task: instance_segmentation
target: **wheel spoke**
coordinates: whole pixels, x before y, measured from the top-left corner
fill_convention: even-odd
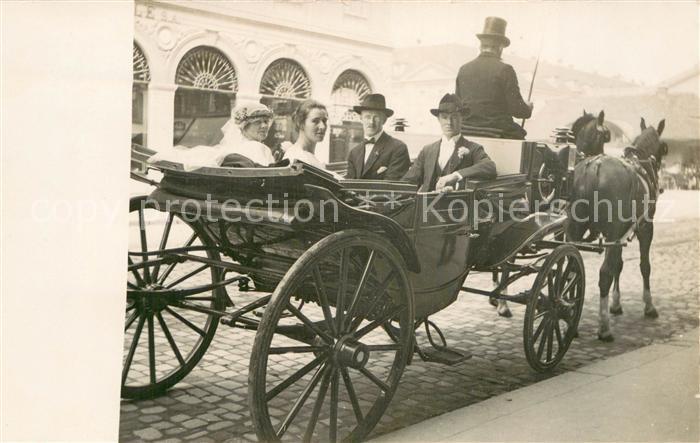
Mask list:
[[[330,344],[333,343],[333,338],[320,328],[300,311],[290,303],[287,304],[287,309],[300,320],[309,328],[323,339]]]
[[[378,378],[368,370],[365,368],[360,368],[360,372],[371,381],[375,384],[385,393],[389,392],[389,386]]]
[[[169,264],[165,271],[159,278],[156,282],[160,285],[162,285],[177,264],[177,262],[172,262],[174,263]],[[188,240],[180,248],[186,248],[192,245],[192,243],[197,239],[197,233],[193,232]]]
[[[146,226],[143,212],[144,208],[142,204],[138,211],[139,219],[139,226],[141,245],[141,249],[144,253],[148,252],[148,247],[146,233]],[[144,276],[144,280],[148,283],[152,282],[151,281],[149,270],[148,266],[144,266],[143,269]],[[144,257],[144,261],[147,259]]]
[[[139,319],[136,330],[134,334],[123,370],[122,377],[122,386],[124,386],[129,372],[138,343],[143,326],[145,322],[145,317],[141,316]]]
[[[281,383],[266,393],[266,400],[268,402],[297,381],[320,364],[328,357],[324,354],[318,356],[312,361],[308,363],[303,367],[298,370],[293,374]]]
[[[165,289],[170,289],[175,286],[194,276],[204,270],[210,267],[212,265],[206,264],[205,264],[201,266],[170,283],[166,286],[165,285]]]
[[[549,328],[548,334],[545,338],[547,342],[547,356],[546,361],[549,362],[552,360],[552,355],[554,335],[554,329],[553,325],[557,323],[557,322],[556,318],[555,318],[551,320]]]
[[[349,249],[344,249],[341,254],[339,282],[339,286],[336,301],[336,329],[340,335],[343,333],[345,304],[345,294],[347,286],[349,263]]]
[[[289,346],[287,347],[278,347],[269,349],[269,354],[276,354],[299,353],[318,352],[322,352],[326,350],[326,347],[318,346]]]
[[[371,345],[367,345],[366,347],[368,351],[397,351],[400,349],[400,345],[396,343],[391,344]]]
[[[331,377],[331,373],[337,370],[334,366],[327,366],[324,371],[323,379],[319,388],[319,392],[315,402],[314,407],[307,426],[303,440],[305,442],[310,442],[324,401]]]
[[[555,329],[557,344],[557,345],[560,350],[563,344],[562,341],[562,336],[561,331],[558,320],[555,324]]]
[[[398,306],[395,307],[378,319],[374,320],[374,321],[354,333],[354,338],[359,339],[370,332],[391,319],[405,309],[405,306]]]
[[[174,217],[174,213],[170,212],[168,215],[162,237],[161,236],[161,241],[159,245],[159,250],[164,250],[166,247],[169,235]],[[158,274],[160,269],[161,263],[159,263],[154,266],[153,273],[153,280],[156,281],[158,280]],[[158,257],[162,256],[159,253]]]
[[[358,303],[362,290],[363,290],[369,275],[370,271],[375,259],[375,250],[372,250],[368,258],[361,277],[347,313],[347,318],[352,319]]]
[[[338,402],[339,386],[338,371],[334,370],[331,377],[331,398],[330,411],[329,442],[337,442],[337,414]]]
[[[542,356],[549,333],[549,327],[550,329],[549,321],[550,323],[549,318],[545,318],[542,323],[545,323],[544,333],[540,341],[540,343],[537,352],[537,356],[538,360],[541,360]]]
[[[374,299],[369,306],[365,312],[370,313],[374,311],[377,307],[379,303],[383,298],[384,293],[394,275],[393,269],[387,276],[376,291],[375,290],[376,295]],[[353,332],[357,329],[364,319],[363,316],[359,316],[353,320],[349,328],[348,327],[348,332]]]
[[[139,315],[139,314],[138,310],[134,310],[134,311],[127,320],[126,322],[124,331],[126,332],[128,330],[135,320]]]
[[[137,282],[137,285],[141,286],[146,286],[145,282],[138,272],[138,270],[133,268],[132,267],[131,271],[135,278]],[[128,256],[128,265],[130,266],[134,265],[134,263],[130,256],[129,258]],[[138,286],[134,287],[138,290]],[[127,283],[129,283],[128,280]],[[134,286],[133,283],[132,286]]]
[[[179,362],[181,366],[185,366],[185,361],[181,354],[173,337],[165,321],[160,312],[156,313],[157,318],[166,337],[170,345],[170,346]]]
[[[564,269],[564,265],[567,261],[566,257],[562,257],[562,259],[556,263],[554,271],[555,271],[555,293],[550,293],[550,297],[557,297],[561,288],[563,283]]]
[[[545,317],[539,324],[535,331],[533,335],[532,343],[534,347],[535,342],[536,343],[538,338],[544,329],[544,326],[545,328],[547,322],[547,318]],[[546,313],[546,311],[542,313],[542,314]]]
[[[325,364],[319,368],[313,376],[297,400],[279,428],[276,433],[278,438],[282,437],[300,410],[317,384],[322,374],[325,367]]]
[[[205,331],[200,328],[192,323],[191,322],[169,307],[167,307],[163,308],[169,313],[176,318],[203,337],[206,335]]]
[[[148,340],[149,362],[149,367],[150,383],[155,385],[156,381],[155,348],[154,328],[153,315],[152,313],[149,313],[147,318],[148,332]]]
[[[578,282],[580,278],[580,274],[575,274],[573,278],[567,282],[561,293],[562,299],[564,299],[564,295],[566,295]]]
[[[564,270],[561,274],[561,279],[558,285],[557,284],[557,289],[562,296],[564,292],[563,288],[567,282],[570,274],[575,262],[573,258],[567,260],[566,266]],[[577,276],[575,274],[574,278]]]
[[[358,423],[360,423],[363,419],[363,415],[353,386],[352,381],[348,373],[347,368],[341,367],[341,374],[352,405],[353,410]]]
[[[334,336],[337,334],[334,321],[330,309],[330,304],[321,277],[320,271],[317,265],[313,270],[313,275],[314,283],[319,300],[327,326]]]

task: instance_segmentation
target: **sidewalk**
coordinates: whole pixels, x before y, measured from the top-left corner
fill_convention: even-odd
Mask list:
[[[374,442],[442,441],[699,441],[698,388],[698,328],[662,344],[655,344],[611,358],[512,392],[507,393],[379,437]]]

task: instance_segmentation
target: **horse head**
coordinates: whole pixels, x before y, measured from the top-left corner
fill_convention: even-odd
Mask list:
[[[652,126],[647,127],[644,118],[641,118],[640,126],[641,132],[635,139],[632,144],[638,157],[642,160],[651,160],[656,170],[660,168],[662,159],[668,152],[668,147],[666,143],[660,139],[665,127],[665,118],[660,121],[656,129]]]
[[[603,146],[605,143],[610,141],[610,131],[604,124],[604,111],[601,110],[597,118],[593,114],[587,113],[584,109],[583,115],[576,120],[572,126],[572,130],[578,151],[583,153],[586,156],[592,156],[604,153]]]

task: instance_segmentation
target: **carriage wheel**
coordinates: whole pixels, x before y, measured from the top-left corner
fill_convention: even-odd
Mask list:
[[[402,258],[394,246],[378,235],[361,230],[350,230],[332,234],[318,242],[302,255],[289,270],[275,291],[258,328],[251,356],[249,379],[249,404],[257,435],[261,441],[298,440],[311,441],[361,440],[369,434],[384,413],[395,391],[412,349],[413,319],[413,296]],[[394,343],[382,328],[392,321],[399,326],[400,335]],[[297,309],[296,298],[315,300]]]
[[[121,382],[121,397],[133,399],[150,398],[161,394],[181,380],[193,369],[204,354],[217,330],[218,316],[192,310],[191,306],[221,311],[225,309],[225,294],[223,288],[211,289],[186,296],[163,295],[162,290],[187,290],[221,281],[222,277],[220,270],[207,264],[190,260],[169,262],[128,270],[123,367]],[[154,203],[142,196],[130,199],[130,214],[129,265],[138,265],[144,258],[131,252],[145,252],[184,247],[191,248],[186,253],[203,258],[219,260],[219,253],[213,249],[202,250],[204,246],[211,246],[210,238],[198,222],[186,222],[178,215],[157,210]],[[156,260],[163,255],[150,255],[148,260]],[[182,307],[182,303],[190,304],[189,308]]]
[[[561,245],[556,248],[545,260],[534,282],[527,305],[524,324],[524,347],[528,363],[535,370],[541,372],[554,368],[562,359],[575,336],[583,308],[585,288],[585,273],[582,259],[578,250],[570,245]]]
[[[540,205],[545,204],[549,204],[555,196],[556,186],[556,175],[549,168],[546,163],[542,163],[539,169],[537,179],[537,192],[538,194],[534,200],[538,201]]]

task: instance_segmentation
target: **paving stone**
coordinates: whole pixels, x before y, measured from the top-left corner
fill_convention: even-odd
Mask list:
[[[156,429],[152,428],[153,427],[149,427],[141,430],[135,430],[133,434],[142,439],[147,441],[158,439],[162,437],[162,433]]]
[[[186,421],[182,423],[182,427],[183,426],[188,429],[192,429],[196,428],[201,427],[207,424],[207,422],[203,420],[195,418],[196,419],[191,419]]]
[[[163,406],[156,406],[152,407],[141,409],[141,413],[146,414],[156,414],[164,412],[168,409],[167,408]]]

